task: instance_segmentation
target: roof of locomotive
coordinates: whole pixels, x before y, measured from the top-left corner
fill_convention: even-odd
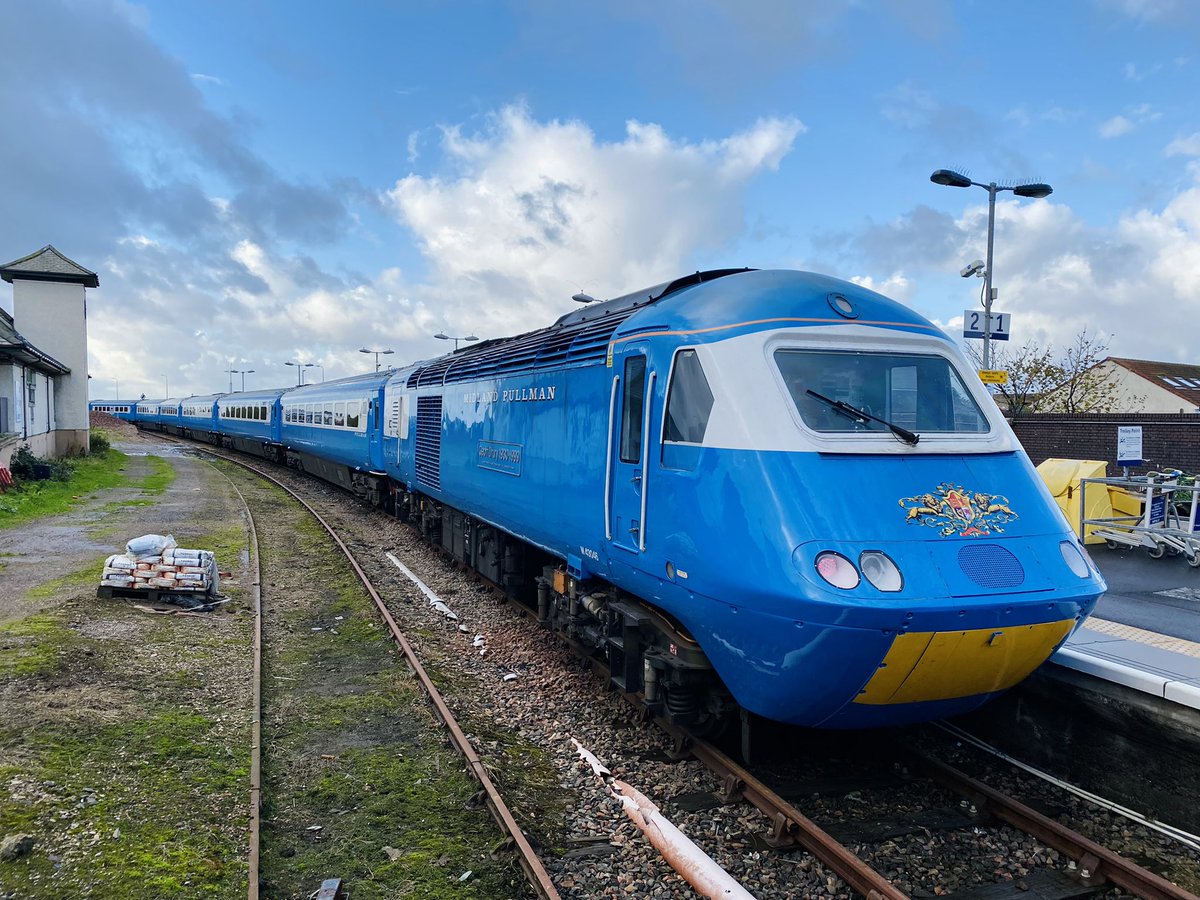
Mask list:
[[[777,322],[781,325],[858,324],[917,330],[945,337],[932,323],[901,304],[851,282],[812,273],[784,270],[723,269],[697,273],[579,309],[561,317],[550,327],[510,337],[489,340],[414,367],[406,377],[407,388],[477,380],[606,359],[611,341],[634,334],[667,333],[727,335],[730,330]],[[851,314],[837,311],[832,298],[843,297],[851,305]]]
[[[900,303],[859,285],[825,275],[791,270],[748,270],[729,277],[684,286],[648,308],[639,309],[615,328],[613,338],[660,332],[680,333],[701,338],[706,335],[719,339],[740,328],[760,328],[764,325],[800,326],[853,324],[914,330],[945,338],[944,333],[924,317]],[[843,298],[848,304],[848,309],[840,309],[836,298]]]

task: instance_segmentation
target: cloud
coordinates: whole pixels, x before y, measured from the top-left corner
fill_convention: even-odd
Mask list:
[[[444,176],[409,175],[397,181],[386,197],[399,221],[409,228],[434,272],[432,286],[447,310],[447,327],[494,333],[543,324],[564,309],[548,298],[565,298],[583,288],[598,296],[612,296],[669,278],[687,269],[697,255],[723,245],[744,231],[743,190],[757,175],[776,169],[805,127],[795,118],[767,118],[725,138],[694,143],[673,138],[657,124],[628,121],[623,139],[603,142],[580,120],[537,122],[525,107],[509,106],[490,116],[482,131],[467,134],[458,125],[444,128],[442,146],[456,174]],[[515,304],[500,297],[527,298]]]
[[[1135,126],[1131,121],[1122,115],[1118,115],[1107,120],[1100,125],[1098,129],[1098,133],[1102,138],[1109,139],[1124,135],[1134,130]]]
[[[1189,156],[1200,156],[1200,132],[1196,132],[1191,135],[1174,139],[1164,150],[1164,155],[1169,157],[1178,155]]]

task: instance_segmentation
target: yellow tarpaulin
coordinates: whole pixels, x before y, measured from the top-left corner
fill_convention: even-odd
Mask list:
[[[1080,480],[1084,478],[1105,478],[1107,464],[1103,461],[1059,459],[1047,459],[1036,467],[1040,475],[1074,529],[1078,529],[1081,491]],[[1100,485],[1090,485],[1086,493],[1087,507],[1084,512],[1087,519],[1108,519],[1117,516],[1139,516],[1141,509],[1141,499],[1119,488]],[[1103,543],[1104,539],[1093,536],[1094,526],[1087,526],[1085,530],[1085,544]]]

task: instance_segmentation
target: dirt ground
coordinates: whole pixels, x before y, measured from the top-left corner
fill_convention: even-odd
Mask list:
[[[147,533],[173,534],[183,547],[189,535],[209,533],[215,526],[239,514],[237,496],[208,467],[174,449],[133,435],[123,437],[114,446],[129,457],[123,470],[134,486],[103,490],[63,515],[35,521],[0,533],[0,624],[20,619],[56,604],[56,596],[29,596],[30,590],[53,580],[71,577],[85,568],[99,566],[109,554],[123,553],[128,539]],[[154,472],[146,456],[150,452],[169,461],[176,475],[162,496],[149,496],[136,484]]]

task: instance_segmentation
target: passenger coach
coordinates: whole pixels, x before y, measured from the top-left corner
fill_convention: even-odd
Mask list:
[[[386,493],[386,474],[383,470],[380,418],[384,387],[391,373],[382,372],[290,389],[282,398],[281,442],[285,446],[287,463],[294,468],[309,472],[343,487],[375,505],[380,505]]]

